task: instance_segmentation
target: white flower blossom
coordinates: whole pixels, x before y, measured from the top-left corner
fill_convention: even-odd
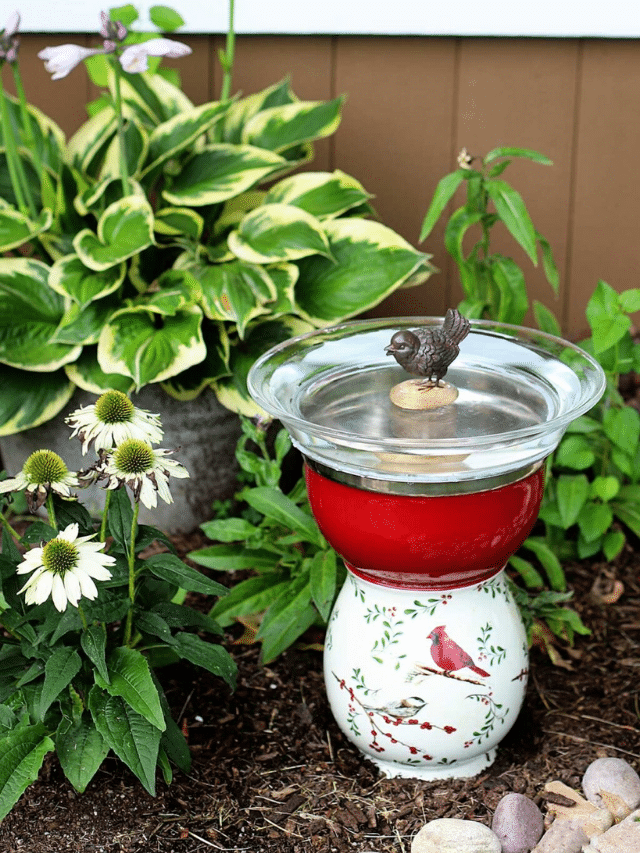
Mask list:
[[[5,38],[9,38],[17,33],[19,28],[21,18],[19,12],[15,11],[9,18],[5,26],[3,34]]]
[[[108,480],[106,489],[114,489],[124,484],[132,490],[135,500],[141,502],[149,509],[157,507],[157,494],[167,503],[174,502],[168,486],[169,476],[181,478],[189,477],[188,471],[179,463],[166,457],[174,451],[166,449],[153,449],[149,443],[134,439],[129,439],[117,447],[115,451],[107,456],[102,467],[100,478]]]
[[[76,608],[81,596],[93,601],[99,593],[93,579],[104,581],[111,579],[111,571],[106,567],[115,563],[115,557],[100,552],[105,544],[101,542],[89,542],[96,535],[78,537],[79,529],[77,523],[72,523],[54,538],[41,547],[34,548],[25,554],[24,560],[17,568],[17,574],[33,573],[18,593],[25,593],[26,604],[42,604],[50,595],[58,612],[64,612],[69,602]]]
[[[159,415],[137,408],[125,394],[114,389],[100,396],[95,404],[81,407],[66,417],[65,422],[73,428],[71,438],[77,435],[82,442],[82,451],[85,455],[90,444],[94,441],[96,451],[111,450],[125,440],[131,438],[139,439],[151,443],[158,443],[162,440],[163,432],[161,428]]]
[[[31,454],[25,462],[21,471],[17,476],[0,482],[0,493],[24,490],[27,498],[30,511],[34,512],[44,504],[49,493],[53,492],[64,498],[71,497],[71,489],[80,487],[77,474],[69,471],[65,463],[59,455],[49,450],[38,450]]]
[[[46,71],[52,74],[52,80],[57,80],[65,77],[81,62],[88,57],[105,53],[105,48],[88,48],[77,45],[69,44],[65,44],[60,46],[48,47],[43,49],[37,54],[39,58],[45,61],[45,67]]]
[[[180,58],[193,52],[187,44],[164,38],[155,38],[145,42],[128,46],[124,49],[119,59],[124,70],[130,73],[139,73],[148,70],[148,56],[158,57]]]

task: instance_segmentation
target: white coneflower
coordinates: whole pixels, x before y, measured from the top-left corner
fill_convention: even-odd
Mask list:
[[[101,477],[108,479],[106,489],[113,489],[125,484],[132,490],[135,500],[140,501],[148,508],[156,508],[158,494],[167,503],[174,502],[168,486],[168,476],[183,478],[190,476],[187,470],[179,463],[166,457],[174,451],[165,449],[154,449],[147,441],[131,438],[121,443],[112,454],[108,455],[103,464]]]
[[[81,596],[93,601],[97,596],[98,591],[93,579],[104,581],[111,579],[111,572],[106,566],[115,563],[115,557],[100,552],[105,544],[101,542],[89,542],[95,535],[78,537],[78,524],[72,523],[54,538],[41,547],[35,548],[26,553],[23,561],[17,568],[17,574],[34,573],[18,593],[25,593],[26,604],[42,604],[50,595],[57,610],[63,613],[69,603],[77,607]]]
[[[125,440],[131,438],[140,439],[151,444],[161,442],[163,434],[159,415],[137,408],[125,394],[116,390],[110,390],[101,395],[94,404],[81,407],[66,417],[65,422],[74,428],[71,437],[78,436],[82,442],[82,453],[86,453],[90,444],[94,441],[96,453],[102,450],[110,450]]]
[[[71,489],[79,487],[78,477],[74,472],[70,472],[61,457],[53,451],[42,449],[31,454],[26,461],[20,473],[15,477],[0,482],[0,493],[5,493],[11,491],[25,491],[30,512],[34,512],[45,503],[49,493],[53,492],[68,499],[71,495]]]

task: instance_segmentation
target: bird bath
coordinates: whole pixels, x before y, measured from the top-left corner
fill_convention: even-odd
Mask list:
[[[497,745],[514,724],[524,699],[528,670],[528,651],[524,627],[503,568],[527,536],[536,520],[543,491],[543,466],[570,422],[596,404],[606,384],[599,365],[581,349],[560,339],[525,328],[474,320],[446,379],[459,392],[450,404],[420,412],[393,405],[389,394],[408,374],[384,352],[397,330],[440,326],[443,319],[414,317],[352,322],[294,338],[267,351],[249,373],[249,390],[258,404],[284,424],[305,460],[305,475],[311,507],[322,533],[344,560],[348,573],[329,620],[324,653],[325,682],[332,711],[343,732],[385,775],[429,779],[475,776],[494,761]]]

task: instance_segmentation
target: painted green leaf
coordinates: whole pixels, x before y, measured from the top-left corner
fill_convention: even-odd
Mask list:
[[[283,204],[265,204],[248,213],[241,221],[238,230],[231,233],[228,238],[229,247],[236,256],[245,262],[258,264],[271,262],[292,261],[313,254],[319,254],[331,258],[329,246],[322,225],[318,219],[300,208]]]
[[[191,306],[179,311],[173,316],[163,316],[153,313],[142,306],[115,313],[101,334],[98,346],[98,359],[101,369],[106,373],[123,373],[133,378],[138,388],[152,382],[159,382],[176,375],[205,359],[206,351],[201,332],[202,312],[197,306]]]
[[[228,589],[185,563],[174,555],[164,553],[153,555],[146,560],[145,565],[153,575],[185,589],[203,594],[220,596],[228,594]]]
[[[265,204],[277,203],[296,206],[319,219],[332,218],[343,214],[350,209],[366,203],[371,196],[357,180],[336,169],[334,172],[306,172],[287,177],[269,189],[264,199]]]
[[[152,171],[160,164],[189,146],[223,117],[228,108],[227,103],[211,102],[185,111],[173,116],[168,120],[157,126],[152,132],[149,139],[149,164],[145,169],[145,173]]]
[[[262,266],[237,260],[231,262],[209,265],[201,264],[191,270],[201,287],[201,303],[204,313],[209,319],[230,321],[237,324],[239,334],[242,339],[247,325],[253,318],[269,311],[266,305],[276,298],[276,288],[269,274]]]
[[[151,795],[155,797],[155,770],[162,731],[135,711],[119,696],[110,696],[95,685],[89,695],[89,706],[94,724],[106,743],[113,751],[132,771]]]
[[[195,634],[180,632],[175,637],[176,642],[172,648],[183,658],[215,675],[223,678],[232,689],[236,687],[237,673],[237,665],[226,649],[221,646],[202,639]]]
[[[512,187],[504,181],[494,179],[486,182],[486,189],[495,206],[500,218],[508,230],[529,256],[533,264],[537,266],[537,251],[535,230],[521,195]]]
[[[56,753],[66,777],[76,790],[81,793],[85,791],[87,786],[101,765],[109,751],[109,747],[105,742],[102,736],[90,720],[84,715],[79,721],[74,723],[71,719],[63,718],[56,732]]]
[[[465,170],[459,169],[454,172],[444,176],[439,182],[437,186],[429,207],[423,221],[419,240],[421,242],[427,238],[446,207],[465,177]]]
[[[45,727],[41,724],[16,728],[0,738],[0,820],[4,819],[26,789],[37,777],[46,754],[54,750],[54,742],[47,735]]]
[[[64,313],[64,300],[48,286],[49,267],[39,261],[23,258],[0,258],[0,361],[13,367],[43,372],[51,372],[78,357],[82,347],[50,342]]]
[[[39,425],[51,419],[65,407],[75,390],[74,384],[69,379],[63,369],[50,373],[39,373],[35,383],[33,374],[0,364],[0,387],[3,391],[0,395],[0,436],[13,434]]]
[[[40,701],[40,719],[44,718],[47,710],[60,694],[70,683],[80,670],[82,663],[80,656],[74,648],[63,646],[54,650],[52,654],[45,663],[45,676]]]
[[[84,265],[96,271],[101,271],[118,264],[153,244],[153,212],[147,200],[140,196],[135,195],[126,197],[113,203],[107,208],[99,219],[97,236],[89,229],[84,229],[77,234],[73,241],[74,248]]]
[[[50,210],[43,210],[35,221],[30,220],[27,216],[10,207],[2,205],[0,209],[0,251],[4,252],[22,245],[50,227],[52,223],[52,214]]]
[[[69,296],[82,307],[96,299],[100,299],[114,292],[123,282],[127,267],[124,263],[102,271],[95,271],[85,266],[77,255],[72,254],[64,257],[54,263],[49,274],[49,284],[55,291],[63,296]]]
[[[299,261],[300,275],[295,289],[297,302],[304,314],[316,324],[330,323],[358,314],[375,305],[410,279],[416,284],[427,279],[433,270],[428,260],[429,256],[419,252],[392,230],[378,223],[356,218],[346,218],[324,222],[323,227],[328,237],[331,254],[335,261],[319,256],[304,258]]]
[[[311,592],[308,574],[304,574],[294,579],[289,585],[289,589],[272,604],[264,615],[259,629],[255,639],[262,640],[262,661],[266,664],[272,661],[312,625],[316,617],[315,609],[311,605]]]
[[[134,710],[160,731],[164,731],[165,724],[156,686],[153,680],[146,658],[137,650],[125,647],[118,647],[110,654],[107,664],[110,681],[106,681],[97,676],[96,681],[100,680],[100,686],[112,696],[119,696]]]
[[[263,109],[250,119],[245,125],[242,132],[242,141],[271,151],[283,151],[294,146],[328,136],[335,132],[340,122],[340,112],[344,98],[340,97],[327,102],[299,102]]]
[[[163,191],[163,197],[173,205],[202,206],[219,203],[244,192],[285,165],[286,161],[273,152],[247,145],[232,145],[221,143],[211,145],[195,155],[184,165],[179,175],[175,176],[170,186]]]

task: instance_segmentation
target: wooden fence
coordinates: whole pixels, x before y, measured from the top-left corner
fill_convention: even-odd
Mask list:
[[[618,290],[639,286],[640,223],[640,40],[621,40],[312,36],[241,36],[237,42],[234,90],[250,94],[289,74],[295,94],[304,99],[327,99],[341,93],[347,96],[341,126],[334,138],[319,143],[313,169],[341,169],[357,177],[375,197],[374,204],[380,218],[416,246],[421,222],[438,179],[456,167],[457,152],[464,146],[473,154],[482,154],[501,144],[541,150],[555,162],[552,168],[515,160],[506,175],[523,194],[537,229],[550,240],[561,274],[560,296],[555,299],[540,269],[534,269],[505,233],[496,240],[497,249],[516,257],[526,270],[530,295],[552,307],[569,336],[578,337],[587,330],[583,309],[600,277]],[[84,103],[95,94],[82,68],[53,83],[35,54],[44,46],[69,42],[91,44],[87,36],[26,35],[22,38],[21,67],[28,98],[54,118],[68,134],[85,120]],[[443,247],[443,224],[438,225],[422,249],[432,253],[440,272],[418,289],[397,292],[375,314],[439,314],[461,297],[455,267]],[[221,76],[216,54],[223,42],[221,36],[187,36],[194,54],[173,64],[181,71],[185,91],[196,104],[217,98]]]

